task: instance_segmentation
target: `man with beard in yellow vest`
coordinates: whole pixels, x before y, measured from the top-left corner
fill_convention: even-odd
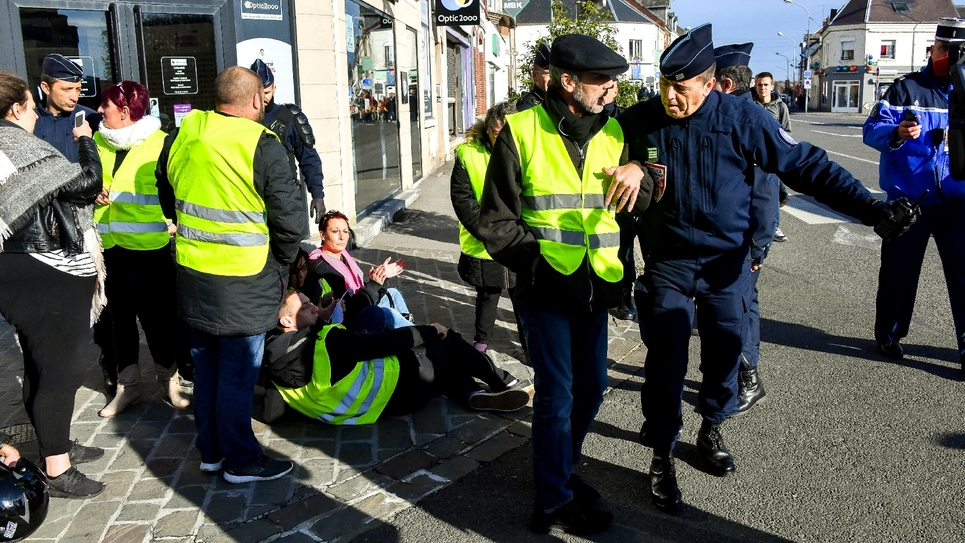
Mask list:
[[[593,37],[573,34],[555,38],[550,55],[550,87],[541,105],[508,117],[494,145],[482,194],[478,236],[493,259],[518,274],[514,299],[535,375],[533,448],[536,495],[530,529],[544,534],[556,526],[577,535],[602,531],[612,522],[612,514],[595,507],[600,494],[571,472],[578,461],[583,441],[602,402],[607,382],[607,310],[620,303],[623,266],[618,256],[619,234],[616,213],[628,210],[641,213],[649,203],[653,181],[646,177],[640,164],[626,164],[627,151],[620,125],[603,112],[605,94],[616,84],[614,77],[628,70],[627,60]]]
[[[307,208],[289,165],[287,152],[273,133],[259,123],[265,115],[261,79],[249,69],[235,66],[222,71],[215,80],[216,111],[193,111],[183,119],[179,131],[168,136],[157,166],[158,194],[165,215],[177,221],[176,252],[180,317],[188,324],[191,354],[195,364],[194,406],[202,471],[223,471],[225,481],[239,483],[277,479],[293,469],[292,461],[271,459],[264,454],[251,428],[251,400],[262,361],[266,332],[275,327],[278,308],[286,292],[289,265],[295,260],[300,241],[307,236]]]

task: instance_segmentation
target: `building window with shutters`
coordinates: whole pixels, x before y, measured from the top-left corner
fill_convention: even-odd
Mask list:
[[[631,39],[629,42],[629,57],[631,60],[635,59],[639,60],[642,59],[643,42],[640,40]]]
[[[841,60],[850,61],[854,60],[855,48],[855,38],[841,38]]]

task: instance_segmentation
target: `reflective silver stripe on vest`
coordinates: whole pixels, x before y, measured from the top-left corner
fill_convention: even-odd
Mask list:
[[[243,247],[256,247],[268,244],[268,235],[259,233],[246,233],[218,234],[200,230],[186,226],[182,223],[177,228],[178,235],[186,239],[198,241]]]
[[[363,402],[355,416],[345,420],[342,424],[351,425],[356,424],[360,416],[366,414],[379,393],[384,377],[384,359],[378,359],[374,361],[374,368],[373,383],[370,392]]]
[[[368,374],[369,369],[368,365],[363,365],[360,371],[349,390],[342,398],[340,402],[331,413],[321,415],[319,419],[330,423],[335,417],[344,415],[355,401]]]
[[[110,228],[108,224],[98,222],[96,225],[99,233],[102,234],[106,235],[110,234]]]
[[[109,228],[110,232],[139,234],[144,233],[149,233],[166,232],[168,227],[166,222],[137,223],[125,222],[120,222],[110,221]]]
[[[125,192],[115,192],[111,191],[109,198],[112,203],[131,204],[157,206],[161,205],[157,195],[148,195]]]
[[[619,247],[620,241],[620,236],[619,232],[612,233],[590,234],[589,237],[589,249],[597,249],[613,247]]]
[[[338,406],[330,413],[324,414],[318,417],[322,421],[329,422],[333,421],[336,417],[346,414],[351,406],[356,400],[363,385],[369,373],[369,367],[367,364],[362,366],[361,370],[355,379],[350,389],[341,400]],[[379,392],[384,376],[384,359],[373,360],[375,373],[372,387],[359,409],[359,413],[355,416],[345,420],[342,424],[351,425],[356,423],[359,416],[364,414],[377,396]]]
[[[536,238],[540,239],[569,245],[580,246],[584,246],[585,242],[584,233],[577,231],[569,231],[556,229],[529,227]]]
[[[588,194],[584,196],[579,194],[548,194],[544,195],[539,195],[521,196],[521,203],[523,207],[537,211],[545,211],[571,209],[603,209],[607,206],[604,205],[605,196],[601,194]]]
[[[262,224],[266,222],[265,213],[253,211],[234,211],[212,208],[196,204],[187,203],[180,199],[175,201],[177,210],[188,215],[198,218],[215,222],[226,223],[253,223]]]

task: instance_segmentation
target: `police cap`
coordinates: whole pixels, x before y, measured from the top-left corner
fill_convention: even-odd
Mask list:
[[[274,76],[272,70],[260,59],[256,59],[249,68],[253,71],[261,78],[264,88],[271,87],[274,83]]]
[[[546,42],[542,42],[535,53],[534,65],[541,68],[548,68],[550,63],[551,48]]]
[[[965,40],[965,19],[957,18],[951,18],[943,17],[938,19],[938,25],[936,31],[935,39],[942,41]]]
[[[574,72],[593,72],[601,74],[615,76],[625,72],[630,68],[626,59],[595,38],[579,34],[568,34],[556,38],[553,42],[550,54],[550,65],[563,70]]]
[[[81,82],[83,77],[83,69],[71,60],[67,59],[64,55],[53,53],[45,56],[42,67],[43,74],[65,82],[76,83]]]
[[[734,66],[747,66],[751,57],[750,54],[754,44],[749,42],[748,43],[727,45],[721,46],[714,49],[714,53],[716,60],[716,67],[719,71],[722,68]]]
[[[714,48],[712,38],[712,26],[709,22],[697,27],[675,40],[661,56],[660,61],[661,76],[671,81],[678,81],[690,79],[706,71],[715,61]]]

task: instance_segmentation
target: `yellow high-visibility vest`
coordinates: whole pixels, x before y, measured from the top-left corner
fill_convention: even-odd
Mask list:
[[[483,144],[475,142],[467,142],[458,146],[455,152],[467,172],[475,200],[480,201],[490,156]],[[460,233],[459,238],[461,251],[470,256],[486,260],[493,260],[486,251],[482,242],[470,234],[460,222],[459,227]]]
[[[168,226],[158,200],[155,173],[156,164],[166,136],[162,130],[156,130],[142,142],[131,148],[115,174],[114,169],[117,151],[109,145],[98,131],[93,138],[97,145],[103,172],[103,188],[110,192],[108,205],[95,205],[94,218],[104,248],[109,249],[115,245],[132,250],[153,250],[166,246],[169,241]]]
[[[612,179],[602,169],[619,165],[624,145],[623,132],[616,120],[612,119],[588,142],[585,153],[582,178],[578,175],[557,129],[544,107],[540,105],[507,117],[520,159],[522,185],[521,198],[521,217],[538,240],[542,255],[555,270],[568,276],[577,269],[587,254],[592,268],[598,276],[609,282],[619,282],[623,276],[623,266],[618,256],[620,230],[615,218],[615,212],[604,206],[604,199]]]
[[[212,111],[194,110],[184,118],[169,155],[168,176],[174,190],[178,227],[176,238],[176,256],[178,264],[205,273],[224,276],[253,276],[265,267],[269,251],[269,240],[265,202],[255,189],[253,163],[256,146],[265,133],[277,137],[260,124],[247,119],[223,115]]]

